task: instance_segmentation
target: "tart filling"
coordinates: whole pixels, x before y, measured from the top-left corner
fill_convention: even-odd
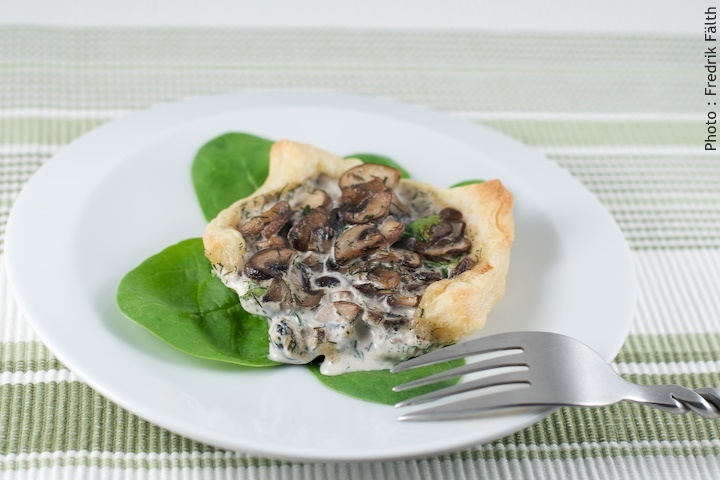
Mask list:
[[[422,183],[401,180],[399,171],[390,167],[343,160],[333,156],[325,161],[336,163],[330,168],[316,168],[297,181],[273,189],[273,156],[272,152],[270,179],[253,197],[241,200],[223,212],[209,226],[205,236],[206,253],[222,281],[237,292],[245,311],[269,318],[270,358],[283,363],[307,363],[322,355],[321,373],[331,376],[349,371],[383,369],[436,347],[451,343],[482,325],[487,311],[479,311],[479,317],[448,328],[447,319],[435,319],[438,303],[427,294],[433,289],[448,290],[447,299],[457,295],[451,291],[475,283],[477,274],[495,278],[489,255],[482,252],[485,242],[479,241],[478,225],[468,225],[461,210]],[[281,148],[294,150],[295,161],[309,160],[308,154],[331,156],[323,151],[283,140]],[[502,293],[507,265],[499,264],[502,284],[491,292],[491,298],[474,302],[493,305]],[[504,219],[509,215],[510,203],[502,208]],[[507,246],[512,238],[511,216]],[[483,295],[482,288],[474,288],[477,294]]]

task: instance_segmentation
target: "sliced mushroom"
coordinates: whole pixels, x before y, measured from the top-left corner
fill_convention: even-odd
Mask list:
[[[327,270],[333,272],[339,272],[343,273],[347,271],[346,267],[339,265],[332,257],[327,259],[325,263]]]
[[[340,265],[345,265],[352,260],[365,256],[387,247],[387,243],[385,238],[376,227],[368,225],[357,225],[350,228],[341,235],[335,243],[335,262]]]
[[[466,271],[472,267],[474,263],[470,257],[464,257],[455,267],[449,274],[449,278],[455,277]]]
[[[308,209],[325,208],[329,206],[331,202],[331,198],[324,190],[320,189],[316,189],[305,196],[302,200],[297,203],[297,208],[302,209]]]
[[[463,237],[453,238],[447,237],[441,239],[419,252],[423,256],[432,260],[440,260],[458,256],[459,255],[469,252],[471,248],[471,243],[467,238]]]
[[[319,259],[313,254],[308,254],[302,262],[306,267],[315,272],[319,272],[323,270],[323,266]]]
[[[385,236],[387,241],[388,245],[394,244],[401,236],[405,229],[405,225],[401,222],[389,217],[384,220],[384,221],[379,227],[380,232]]]
[[[437,281],[442,279],[442,275],[437,272],[432,272],[422,271],[415,274],[415,278],[423,282],[432,282]]]
[[[331,276],[322,276],[315,279],[315,283],[318,287],[325,288],[331,288],[339,284],[341,282],[338,278]]]
[[[410,269],[414,269],[418,268],[422,266],[422,259],[417,253],[404,250],[396,250],[396,253],[399,257],[398,261],[398,265],[400,265]]]
[[[384,288],[375,284],[371,283],[363,283],[361,284],[354,284],[353,287],[359,291],[366,295],[373,296],[377,296],[390,294],[394,292],[394,289]]]
[[[289,288],[285,282],[281,277],[274,277],[262,298],[262,302],[275,302],[279,303],[281,312],[288,313],[293,309],[293,305],[292,294]]]
[[[345,301],[337,301],[323,305],[317,312],[315,317],[321,324],[326,325],[332,323],[346,323],[348,324],[354,322],[361,310],[361,307],[354,303]]]
[[[389,251],[382,250],[373,254],[368,259],[373,262],[386,263],[393,265],[398,265],[410,269],[414,269],[419,268],[422,264],[421,257],[417,253],[405,250],[398,249],[394,249]]]
[[[354,299],[354,295],[349,291],[339,291],[335,292],[330,292],[328,295],[328,302],[345,301],[350,301]]]
[[[293,363],[305,363],[311,360],[304,337],[296,331],[288,320],[283,317],[279,317],[279,319],[274,320],[269,329],[269,334],[270,340],[274,345],[277,353],[281,355]]]
[[[388,305],[392,307],[397,308],[416,307],[420,303],[421,296],[417,295],[415,296],[395,295],[391,295],[388,299]]]
[[[401,280],[401,277],[399,273],[393,270],[381,266],[377,266],[367,273],[367,278],[374,284],[384,289],[393,289],[399,285]]]
[[[238,227],[238,229],[244,237],[254,237],[260,235],[265,225],[265,218],[261,215],[252,218]]]
[[[275,235],[267,239],[268,240],[258,242],[256,245],[259,250],[270,248],[285,247],[285,239],[279,236]]]
[[[329,225],[329,218],[327,210],[323,208],[318,208],[311,211],[305,216],[298,220],[289,231],[287,236],[290,246],[299,251],[303,252],[308,250],[323,253],[328,251],[332,245],[332,240],[334,236],[334,232]]]
[[[335,234],[336,236],[341,234],[344,229],[344,221],[340,212],[340,208],[335,208],[330,211],[329,216],[328,224],[331,229]]]
[[[438,272],[434,272],[424,271],[421,270],[413,273],[412,278],[412,283],[406,285],[406,289],[413,292],[418,291],[424,290],[427,286],[429,284],[442,279],[442,274]]]
[[[306,269],[302,264],[299,264],[290,270],[289,277],[292,287],[293,295],[296,305],[304,307],[312,307],[319,304],[324,294],[321,290],[314,289],[311,283],[310,276]]]
[[[265,238],[269,238],[279,232],[282,228],[290,219],[292,215],[291,209],[286,201],[279,201],[271,208],[262,214],[252,218],[247,222],[241,225],[238,229],[244,236],[254,237],[262,233]]]
[[[264,237],[268,238],[278,233],[290,219],[292,215],[292,211],[286,201],[280,201],[265,214],[270,218],[262,232]]]
[[[365,308],[362,313],[362,319],[366,324],[371,325],[377,325],[383,320],[384,316],[382,312],[373,309]]]
[[[359,224],[366,223],[380,219],[387,215],[389,211],[392,198],[392,194],[378,178],[363,184],[343,188],[340,203],[340,214],[345,221],[354,224]]]
[[[270,248],[259,251],[249,259],[244,268],[244,272],[247,277],[256,280],[264,280],[283,275],[288,269],[291,262],[295,257],[297,252],[291,249],[285,248]]]
[[[385,319],[382,321],[382,325],[388,330],[397,331],[405,327],[408,323],[408,319],[398,315],[387,314]]]
[[[347,187],[368,182],[374,179],[380,179],[389,188],[394,188],[398,183],[401,177],[401,171],[384,165],[374,164],[364,164],[354,167],[347,171],[340,177],[339,184],[341,188]]]
[[[461,212],[455,209],[451,208],[444,208],[440,213],[441,218],[452,223],[457,222],[462,222],[462,216]]]
[[[449,235],[453,234],[453,226],[450,222],[446,221],[442,221],[436,225],[430,228],[430,238],[428,243],[431,243]]]

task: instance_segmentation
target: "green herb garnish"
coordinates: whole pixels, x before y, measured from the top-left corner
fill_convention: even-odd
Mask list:
[[[408,225],[403,233],[402,237],[406,238],[410,237],[415,239],[422,243],[428,242],[432,237],[432,228],[441,223],[442,219],[440,215],[436,214],[417,219]]]

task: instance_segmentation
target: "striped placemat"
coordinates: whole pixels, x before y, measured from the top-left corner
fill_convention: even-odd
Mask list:
[[[692,387],[720,383],[720,158],[703,151],[707,107],[703,92],[706,79],[702,38],[655,36],[546,36],[417,31],[119,29],[103,30],[2,27],[0,31],[0,245],[11,203],[32,173],[66,143],[98,125],[151,105],[197,95],[251,89],[330,89],[392,98],[425,105],[495,128],[546,154],[593,191],[616,219],[634,252],[640,290],[635,325],[614,366],[630,380],[643,383],[679,383]],[[52,355],[27,325],[10,294],[0,254],[0,478],[92,478],[451,479],[500,478],[560,479],[720,478],[720,423],[690,415],[676,416],[629,404],[593,409],[562,409],[537,425],[495,442],[452,454],[408,461],[341,465],[289,463],[216,449],[165,431],[117,407],[83,384]]]

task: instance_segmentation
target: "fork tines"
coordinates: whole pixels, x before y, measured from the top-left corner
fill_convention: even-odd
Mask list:
[[[513,332],[473,340],[441,349],[404,362],[390,370],[394,373],[431,365],[466,357],[491,353],[516,350],[516,352],[467,364],[399,385],[393,388],[394,391],[402,391],[472,373],[508,367],[522,367],[529,368],[520,341],[522,337],[517,333]],[[525,371],[502,373],[458,384],[430,392],[398,403],[395,407],[400,407],[419,404],[466,392],[478,390],[493,386],[515,384],[529,384]],[[441,406],[409,413],[398,418],[401,420],[428,420],[446,416],[462,416],[462,405],[466,402],[457,402],[447,406]],[[490,401],[498,395],[504,395],[510,392],[486,395]],[[478,402],[472,401],[473,411],[477,411]],[[512,399],[502,398],[504,402]]]

